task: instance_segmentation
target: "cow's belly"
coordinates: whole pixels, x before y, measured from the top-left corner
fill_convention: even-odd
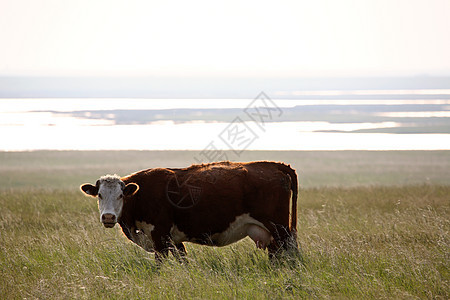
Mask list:
[[[174,243],[178,243],[186,241],[192,242],[200,244],[205,244],[215,246],[225,246],[241,240],[247,236],[251,237],[259,248],[264,248],[268,246],[273,239],[267,228],[260,222],[253,218],[248,214],[244,214],[237,217],[233,222],[229,224],[228,228],[222,232],[216,233],[209,235],[206,233],[201,237],[188,237],[188,235],[181,231],[174,225],[171,230],[171,235]]]

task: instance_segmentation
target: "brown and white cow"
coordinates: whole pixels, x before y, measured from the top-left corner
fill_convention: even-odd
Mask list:
[[[185,255],[186,251],[183,242],[190,242],[213,246],[223,246],[228,245],[248,236],[253,240],[258,248],[268,248],[270,258],[275,256],[280,249],[297,249],[296,235],[298,182],[296,172],[288,165],[275,162],[261,161],[247,163],[221,162],[191,166],[187,168],[159,168],[143,170],[121,178],[116,175],[108,175],[100,178],[95,185],[83,184],[80,189],[89,196],[98,197],[100,220],[106,227],[111,228],[118,222],[125,235],[131,240],[149,252],[155,252],[157,259],[168,254],[169,249],[174,254]]]

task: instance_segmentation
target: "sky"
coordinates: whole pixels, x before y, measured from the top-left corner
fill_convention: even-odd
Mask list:
[[[389,76],[450,75],[450,0],[389,0],[239,1],[194,1],[40,0],[0,0],[0,76],[176,76],[287,77],[310,76]]]

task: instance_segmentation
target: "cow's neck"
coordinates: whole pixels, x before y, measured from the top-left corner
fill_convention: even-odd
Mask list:
[[[121,217],[120,216],[119,224],[122,228],[123,229],[131,230],[135,225],[135,220],[133,219],[134,213],[135,200],[132,198],[127,197],[124,200]]]

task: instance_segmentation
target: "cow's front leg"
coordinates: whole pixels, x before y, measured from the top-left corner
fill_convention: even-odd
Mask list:
[[[170,247],[169,239],[167,238],[168,236],[168,232],[164,233],[160,231],[155,229],[156,230],[153,230],[151,234],[153,242],[154,242],[155,258],[157,262],[157,263],[161,263],[163,259],[167,258]]]
[[[157,251],[155,253],[155,258],[156,262],[158,265],[162,263],[164,259],[166,259],[168,255],[168,250],[162,250],[161,252]]]
[[[172,244],[172,247],[171,245],[170,250],[173,256],[177,258],[180,263],[187,263],[187,261],[186,257],[187,253],[185,247],[183,243],[180,243],[176,244]]]

